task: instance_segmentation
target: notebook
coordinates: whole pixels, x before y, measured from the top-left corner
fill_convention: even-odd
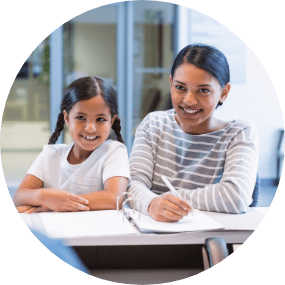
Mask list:
[[[49,212],[39,213],[42,222],[47,235],[52,238],[64,239],[73,238],[85,238],[95,236],[126,235],[139,233],[136,229],[127,219],[123,219],[123,215],[122,211],[110,210],[105,210],[101,211],[73,212]]]
[[[143,214],[139,215],[140,213],[129,208],[124,208],[125,214],[129,221],[135,225],[139,229],[141,233],[172,233],[200,231],[209,231],[223,229],[225,226],[217,222],[199,210],[195,209],[193,213],[194,217],[190,214],[179,221],[171,223],[167,222],[159,222],[154,220],[149,216]]]

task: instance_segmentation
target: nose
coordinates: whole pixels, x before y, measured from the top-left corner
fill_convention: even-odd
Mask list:
[[[183,102],[188,105],[193,105],[197,104],[198,101],[197,100],[195,96],[192,92],[188,92],[185,97],[184,96]]]
[[[94,122],[87,122],[86,125],[85,130],[90,133],[95,132],[97,130],[96,125],[96,123]]]

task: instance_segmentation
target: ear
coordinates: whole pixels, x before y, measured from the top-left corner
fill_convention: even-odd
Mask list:
[[[229,93],[231,88],[231,84],[228,82],[223,88],[222,90],[221,97],[219,101],[219,103],[222,103],[220,104],[224,103],[224,102],[228,96]]]
[[[169,79],[170,85],[170,89],[172,85],[172,76],[170,75]]]
[[[67,126],[69,126],[69,117],[68,113],[64,110],[63,109],[64,120]]]
[[[117,115],[114,115],[111,120],[111,126],[112,126],[114,122],[117,117]]]

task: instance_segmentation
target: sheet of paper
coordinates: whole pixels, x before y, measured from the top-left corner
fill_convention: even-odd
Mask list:
[[[139,212],[135,211],[134,215],[131,209],[127,209],[128,212],[133,219],[137,227],[143,232],[180,232],[201,231],[205,231],[221,229],[225,226],[217,222],[206,215],[202,212],[196,209],[194,211],[194,217],[190,214],[179,221],[174,223],[163,222],[159,222],[154,220],[149,216],[142,214],[139,219]]]
[[[20,215],[22,219],[25,223],[30,229],[33,229],[33,223],[31,217],[31,215],[23,213],[19,213],[19,215]]]
[[[207,215],[213,219],[225,225],[225,229],[228,230],[255,230],[262,220],[264,216],[264,215],[257,211],[252,208],[249,207],[246,213],[240,214],[228,214],[224,213],[208,212]]]
[[[137,231],[134,226],[129,223],[127,219],[123,219],[122,213],[114,210],[108,210],[104,211],[73,212],[64,213],[52,212],[40,213],[40,217],[46,231],[47,235],[53,238],[57,238],[62,239],[66,238],[89,237],[95,236],[137,234]]]

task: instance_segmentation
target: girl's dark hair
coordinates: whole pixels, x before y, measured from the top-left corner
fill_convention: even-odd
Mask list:
[[[111,117],[118,114],[118,104],[116,94],[116,92],[113,87],[100,77],[90,76],[80,78],[72,82],[64,91],[60,111],[56,125],[55,131],[51,136],[49,140],[48,144],[55,144],[64,128],[64,118],[63,111],[65,110],[68,114],[76,103],[83,100],[87,100],[92,98],[98,95],[102,96],[105,102],[110,109],[111,113]],[[115,133],[118,141],[124,143],[123,139],[120,132],[121,130],[120,120],[118,116],[117,116],[112,126]]]
[[[226,83],[230,82],[230,72],[228,63],[227,59],[223,53],[214,47],[202,44],[193,44],[187,46],[181,50],[175,59],[171,69],[171,77],[173,78],[176,70],[181,64],[186,63],[192,64],[206,71],[216,78],[220,84],[222,88],[226,85]],[[222,106],[222,103],[217,104]]]

